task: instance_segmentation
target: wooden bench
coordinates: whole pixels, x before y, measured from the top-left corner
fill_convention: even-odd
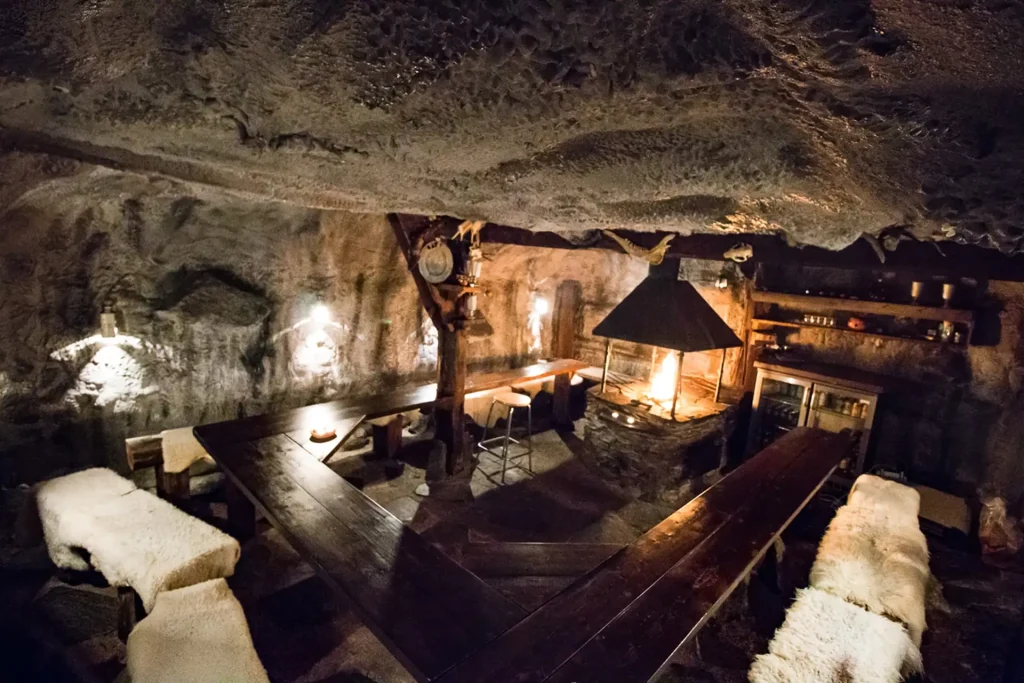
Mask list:
[[[828,432],[801,428],[782,438],[547,603],[501,637],[486,645],[440,679],[445,683],[511,683],[517,681],[573,683],[614,683],[647,681],[661,669],[676,651],[687,644],[760,560],[789,523],[821,487],[846,452],[846,437]]]

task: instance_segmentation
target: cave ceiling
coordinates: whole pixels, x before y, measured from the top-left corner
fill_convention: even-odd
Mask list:
[[[571,231],[613,229],[784,233],[794,242],[837,248],[886,229],[1016,251],[1024,247],[1024,4],[1013,0],[800,0],[695,2],[688,0],[454,0],[280,1],[0,0],[0,140],[7,150],[0,185],[17,186],[24,150],[314,207],[454,215],[537,229]]]

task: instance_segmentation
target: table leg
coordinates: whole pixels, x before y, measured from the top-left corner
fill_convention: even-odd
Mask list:
[[[225,481],[225,494],[227,505],[229,531],[239,540],[244,541],[255,535],[256,527],[256,515],[254,505],[234,483],[228,477]]]
[[[561,427],[571,426],[570,405],[571,374],[560,374],[554,377],[553,404],[553,417],[555,425]]]

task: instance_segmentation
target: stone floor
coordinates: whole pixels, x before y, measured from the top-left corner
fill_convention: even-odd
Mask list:
[[[500,485],[500,461],[484,454],[471,480],[476,499],[468,503],[448,503],[418,496],[413,492],[423,481],[427,446],[410,442],[402,454],[408,464],[401,476],[388,480],[377,463],[363,461],[364,450],[339,455],[331,466],[341,473],[361,475],[365,492],[443,550],[457,555],[459,545],[469,541],[586,541],[627,544],[672,512],[663,506],[633,499],[593,475],[573,454],[571,438],[547,431],[535,437],[532,472],[527,457],[517,457]],[[261,533],[246,545],[231,585],[246,610],[256,647],[274,683],[405,683],[412,680],[393,657],[349,610],[337,603],[328,589],[275,531],[261,523]],[[0,681],[125,681],[124,648],[115,635],[115,601],[112,589],[61,581],[40,548],[16,549],[11,514],[7,514],[0,539]],[[1024,572],[987,566],[974,554],[930,537],[934,579],[928,614],[930,628],[923,645],[928,683],[1024,681],[1018,662],[1008,655],[1020,651]],[[700,634],[695,645],[680,653],[659,678],[659,683],[742,683],[752,657],[764,650],[793,590],[805,583],[817,542],[830,516],[829,500],[819,499],[791,526],[776,581],[757,576],[734,595]],[[572,578],[528,581],[493,580],[494,587],[520,603],[533,608],[565,587]],[[222,522],[224,510],[216,495],[202,499],[199,512],[215,523]]]

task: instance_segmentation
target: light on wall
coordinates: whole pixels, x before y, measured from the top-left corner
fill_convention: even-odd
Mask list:
[[[332,319],[330,311],[327,306],[322,303],[318,303],[312,310],[310,318],[316,324],[322,327],[326,326],[332,322]]]
[[[100,333],[103,338],[113,339],[117,336],[118,332],[116,324],[116,315],[113,309],[112,303],[108,302],[104,304],[100,317]]]
[[[550,305],[547,299],[534,293],[531,298],[530,308],[528,315],[527,322],[531,338],[529,349],[531,353],[540,351],[542,347],[542,318],[550,312]]]

